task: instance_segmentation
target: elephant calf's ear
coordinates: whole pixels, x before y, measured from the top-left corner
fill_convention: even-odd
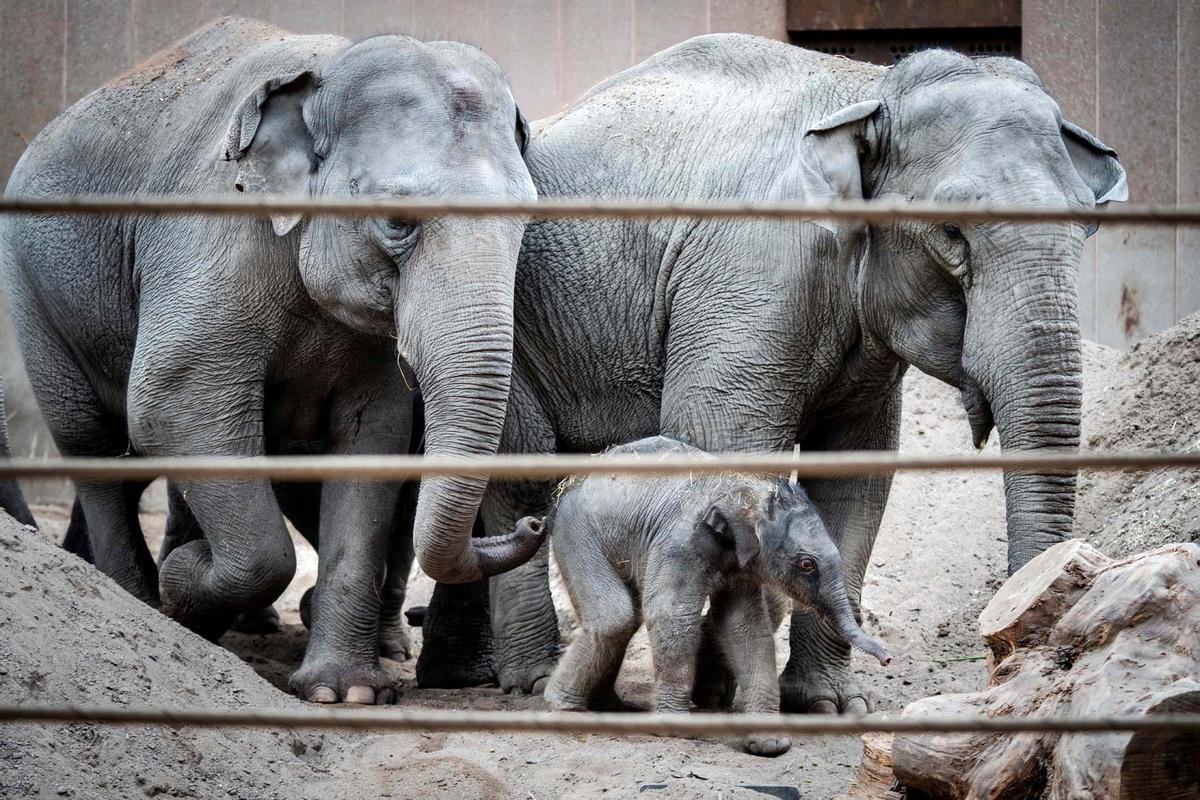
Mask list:
[[[739,569],[744,569],[759,552],[760,546],[756,532],[756,525],[751,511],[740,509],[728,512],[717,503],[708,508],[700,525],[724,547],[733,547]]]
[[[1100,206],[1112,202],[1126,201],[1128,197],[1126,174],[1118,159],[1117,153],[1089,132],[1072,123],[1063,120],[1062,133],[1068,154],[1079,176],[1094,194],[1096,205]],[[1094,222],[1087,225],[1087,234],[1091,235],[1098,227]]]
[[[804,139],[807,151],[801,179],[807,199],[817,202],[863,199],[861,160],[868,148],[865,133],[866,121],[878,111],[880,103],[874,99],[847,106],[807,129]],[[829,220],[815,220],[817,224],[836,233],[840,232],[837,223]]]
[[[304,120],[303,105],[315,88],[315,76],[306,71],[271,79],[260,86],[241,103],[229,123],[222,156],[223,160],[237,162],[238,168],[234,188],[240,192],[294,195],[306,193],[315,160],[312,136]],[[282,236],[291,231],[301,219],[298,215],[272,215],[272,225],[276,234]]]

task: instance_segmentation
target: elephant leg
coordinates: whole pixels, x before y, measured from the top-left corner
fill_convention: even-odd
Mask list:
[[[182,491],[174,482],[169,482],[167,487],[168,509],[164,536],[157,559],[160,568],[169,555],[178,548],[191,542],[202,539],[204,535],[199,523],[189,507]],[[262,635],[278,632],[281,624],[279,614],[271,604],[263,608],[239,613],[230,626],[231,630],[242,633]]]
[[[545,699],[552,708],[560,710],[583,711],[589,709],[612,711],[627,708],[615,691],[615,685],[628,644],[640,624],[640,614],[629,589],[607,562],[589,563],[585,574],[571,574],[569,566],[561,565],[572,603],[579,616],[579,630],[549,679],[545,689]]]
[[[160,568],[167,557],[177,548],[190,542],[203,538],[203,533],[194,515],[191,511],[181,490],[174,482],[169,482],[167,489],[168,509],[164,537],[159,552],[157,562]]]
[[[128,453],[129,443],[123,420],[108,413],[86,373],[79,366],[70,348],[38,317],[24,319],[23,344],[27,348],[26,364],[39,404],[56,445],[65,456],[117,457]],[[76,501],[64,546],[78,555],[90,554],[92,563],[132,595],[157,608],[160,602],[157,568],[141,530],[137,512],[138,501],[146,483],[127,484],[109,481],[80,481],[76,483]]]
[[[425,688],[459,688],[496,684],[495,647],[489,612],[488,584],[485,580],[463,584],[436,584],[422,624],[422,648],[416,664],[416,677],[418,685]],[[474,536],[484,536],[482,519],[476,519]]]
[[[399,661],[407,660],[415,656],[415,649],[403,612],[408,583],[414,558],[413,529],[419,482],[409,481],[402,485],[388,536],[388,553],[381,605],[379,628],[380,653],[384,656]]]
[[[275,482],[273,488],[276,498],[284,515],[307,542],[315,548],[319,547],[320,514],[322,487],[321,483],[305,482],[295,483]],[[311,615],[312,599],[314,587],[309,587],[301,597],[299,608],[301,623],[311,631]],[[272,606],[259,612],[257,621],[265,626],[270,624],[270,617],[274,617],[276,628],[279,624],[278,614]],[[305,449],[304,454],[318,454],[310,449]],[[248,619],[247,624],[254,622]]]
[[[96,563],[87,527],[86,519],[80,499],[76,496],[73,503],[71,516],[66,533],[61,545],[63,549],[91,564]]]
[[[17,481],[13,480],[2,480],[0,484],[0,508],[22,524],[36,527],[36,523]],[[3,381],[0,377],[0,457],[5,458],[11,457],[8,435],[6,409],[3,392]]]
[[[711,613],[705,615],[702,626],[702,637],[696,665],[696,677],[693,690],[692,700],[700,709],[729,709],[732,705],[737,691],[737,682],[734,672],[724,651],[720,646],[718,632]]]
[[[80,481],[76,485],[78,501],[86,521],[86,532],[94,558],[95,566],[115,581],[131,594],[156,608],[160,602],[158,572],[142,531],[138,517],[138,500],[147,483],[132,485],[116,482]]]
[[[562,648],[558,621],[549,587],[549,545],[547,541],[532,559],[515,569],[491,578],[489,588],[491,623],[496,645],[496,671],[501,689],[509,692],[536,693],[541,691],[558,661]],[[554,489],[554,483],[514,485],[503,482],[490,489],[483,507],[489,533],[498,534],[513,531],[518,520],[527,515],[542,517],[549,511]]]
[[[326,483],[322,489],[318,577],[311,603],[311,636],[303,663],[288,683],[296,695],[313,702],[387,703],[393,698],[388,676],[380,667],[378,633],[381,597],[387,553],[387,539],[398,490],[396,484],[374,481],[339,481]]]
[[[381,666],[378,634],[389,535],[399,500],[400,483],[369,480],[347,480],[322,483],[319,503],[318,574],[311,601],[311,635],[302,665],[291,677],[288,685],[299,697],[313,702],[388,703],[395,697],[390,678]],[[397,374],[395,382],[343,391],[345,398],[331,409],[331,449],[335,454],[366,455],[408,452],[409,438],[408,395]]]
[[[643,606],[655,673],[655,711],[659,713],[689,713],[694,685],[697,659],[702,638],[703,610],[707,594],[704,589],[680,575],[680,565],[662,565],[659,569],[652,563],[646,571]]]
[[[781,701],[785,711],[807,713],[867,713],[871,708],[869,696],[852,674],[849,645],[814,612],[795,610],[792,615],[790,635],[790,657],[780,677]],[[887,501],[891,483],[891,475],[874,475],[846,478],[805,481],[805,488],[819,511],[842,555],[846,587],[857,618],[861,622],[860,602],[864,576]],[[898,444],[900,404],[899,381],[889,395],[876,407],[854,419],[841,419],[813,427],[828,434],[804,443],[804,450],[894,450]]]
[[[545,546],[527,564],[484,583],[436,587],[422,628],[423,644],[417,667],[418,682],[423,686],[458,687],[498,683],[504,690],[537,691],[554,668],[561,650],[559,627],[549,589],[548,552]],[[484,498],[481,515],[488,533],[510,533],[518,520],[527,515],[544,516],[552,501],[555,483],[491,482]],[[514,374],[501,452],[555,452],[554,431],[530,388],[519,373]],[[484,528],[477,519],[474,536],[484,535]]]

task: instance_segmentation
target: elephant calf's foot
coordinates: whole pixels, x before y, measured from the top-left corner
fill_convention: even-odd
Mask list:
[[[744,745],[747,752],[756,755],[767,757],[773,757],[781,755],[789,750],[791,746],[791,741],[789,737],[784,735],[771,735],[749,734],[744,741]]]
[[[781,708],[786,712],[794,713],[866,715],[872,710],[872,705],[868,694],[854,677],[848,665],[833,667],[827,665],[806,669],[795,669],[789,664],[780,677]]]
[[[395,698],[395,691],[390,678],[378,665],[374,667],[355,665],[334,661],[315,661],[307,658],[300,668],[289,679],[289,689],[300,698],[315,703],[348,703],[370,705],[390,704]]]

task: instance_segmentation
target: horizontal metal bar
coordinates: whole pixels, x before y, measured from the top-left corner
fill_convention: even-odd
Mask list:
[[[165,725],[170,727],[320,729],[441,732],[486,731],[620,735],[731,735],[753,733],[781,733],[791,735],[851,735],[872,732],[925,734],[942,733],[1021,733],[1200,732],[1200,714],[1069,717],[921,717],[730,714],[701,713],[686,715],[607,713],[519,712],[370,709],[317,709],[260,711],[176,710],[149,707],[1,706],[0,723],[95,723],[113,725]]]
[[[429,476],[487,476],[495,478],[557,478],[571,475],[606,474],[653,475],[747,473],[822,477],[957,470],[1006,470],[1015,472],[1068,473],[1081,469],[1106,470],[1200,467],[1200,452],[1132,451],[1019,451],[997,454],[937,455],[871,451],[788,453],[729,453],[705,457],[687,456],[604,457],[564,454],[519,454],[465,457],[439,457],[396,455],[347,456],[343,455],[305,456],[20,459],[0,460],[0,479],[68,477],[80,480],[152,480],[159,477],[198,479],[269,479],[287,481],[340,480],[403,480]]]
[[[1091,209],[915,203],[909,204],[863,201],[826,204],[771,203],[730,200],[674,201],[631,199],[553,198],[530,202],[461,198],[448,199],[426,198],[379,199],[270,197],[128,196],[83,195],[46,197],[11,197],[0,200],[0,214],[208,214],[265,217],[274,214],[314,216],[428,218],[441,216],[567,218],[655,218],[678,217],[701,219],[760,218],[782,220],[850,220],[877,223],[900,219],[932,221],[982,222],[1000,220],[1022,223],[1064,222],[1160,225],[1200,225],[1200,205],[1165,206],[1120,204]]]

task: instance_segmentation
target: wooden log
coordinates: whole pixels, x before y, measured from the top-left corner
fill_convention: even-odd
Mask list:
[[[996,663],[987,688],[981,692],[926,698],[908,706],[904,716],[971,714],[991,716],[1072,715],[1138,715],[1200,710],[1200,546],[1180,543],[1118,561],[1109,560],[1081,545],[1058,546],[1029,564],[1006,584],[981,619],[981,627],[998,653],[1008,653]],[[1132,798],[1200,800],[1200,736],[1193,734],[1111,734],[1095,735],[1024,734],[1013,736],[970,734],[895,737],[892,747],[893,772],[913,794],[941,798]]]
[[[1111,559],[1084,541],[1073,539],[1058,544],[1039,555],[1010,578],[993,597],[981,614],[979,620],[981,634],[990,649],[988,661],[989,673],[1019,647],[1031,647],[1041,643],[1061,616],[1086,590],[1098,570],[1112,563]]]
[[[903,796],[895,788],[896,782],[893,772],[891,752],[893,734],[874,732],[862,735],[863,754],[859,770],[854,780],[844,793],[837,796],[834,800],[901,800]]]

